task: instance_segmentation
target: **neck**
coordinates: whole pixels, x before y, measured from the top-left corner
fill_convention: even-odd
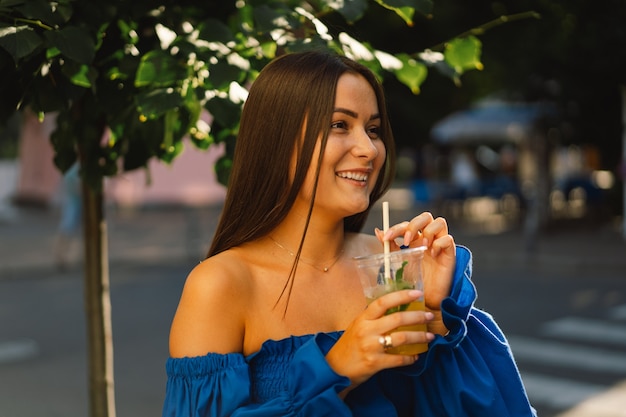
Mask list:
[[[301,254],[301,259],[318,264],[334,260],[343,251],[344,238],[343,221],[331,223],[322,222],[312,217],[308,227]],[[298,252],[305,225],[306,218],[298,215],[293,215],[290,213],[284,221],[272,231],[269,235],[272,239],[294,254]]]

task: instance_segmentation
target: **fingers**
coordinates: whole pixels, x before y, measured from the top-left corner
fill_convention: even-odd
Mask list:
[[[381,346],[384,353],[391,348],[406,345],[428,343],[435,339],[434,334],[429,332],[415,331],[393,331],[392,333],[379,337],[378,341]]]
[[[430,212],[424,212],[412,219],[408,224],[407,229],[404,233],[404,245],[409,246],[412,242],[413,244],[419,246],[423,245],[428,247],[428,243],[434,241],[433,236],[444,228],[447,233],[447,224],[443,218],[438,218],[435,220]]]
[[[417,355],[398,354],[390,354],[389,348],[418,343],[426,343],[434,339],[434,334],[423,331],[413,331],[405,330],[403,326],[427,324],[434,319],[434,313],[424,311],[405,311],[389,314],[385,314],[389,308],[408,303],[422,296],[421,291],[411,290],[403,290],[384,295],[371,303],[346,329],[343,334],[327,354],[326,358],[329,364],[336,372],[349,378],[354,386],[358,385],[368,379],[377,372],[383,369],[409,365],[413,364],[417,359]]]
[[[455,243],[453,237],[450,235],[446,235],[433,241],[433,244],[431,250],[431,255],[436,258],[441,252],[454,256],[455,252]]]
[[[382,333],[388,333],[400,327],[422,324],[427,324],[434,319],[434,314],[429,311],[404,311],[400,312],[397,312],[386,315],[380,318],[377,324],[377,330]]]
[[[414,290],[404,290],[387,294],[377,299],[370,304],[364,314],[366,320],[375,321],[374,334],[386,335],[393,331],[394,333],[394,346],[411,343],[420,343],[427,342],[433,339],[435,335],[424,332],[406,331],[395,332],[398,329],[407,326],[427,324],[434,319],[434,314],[429,311],[403,311],[390,314],[385,314],[389,309],[396,306],[409,303],[415,300],[422,295],[422,292]]]
[[[390,228],[386,235],[383,230],[375,227],[375,235],[382,244],[387,239],[390,243],[390,250],[395,251],[400,249],[400,245],[395,241],[395,238],[402,234],[400,233],[396,233],[391,230],[398,230],[404,225],[408,226],[409,222],[403,222],[402,224],[396,225]],[[386,237],[390,235],[392,237]],[[400,243],[403,244],[405,243]]]
[[[387,233],[383,233],[379,230],[376,230],[377,237],[382,241],[387,240],[392,241],[399,237],[403,237],[403,244],[406,246],[412,245],[413,246],[429,246],[434,243],[437,239],[448,236],[448,226],[446,221],[443,217],[433,218],[432,214],[428,212],[424,212],[414,218],[410,221],[403,222],[390,227]],[[447,247],[447,244],[443,242],[437,246],[436,252],[438,253],[443,246]]]
[[[423,292],[416,290],[403,290],[399,291],[394,291],[384,295],[371,302],[366,309],[366,319],[372,320],[377,319],[385,315],[386,311],[393,307],[394,307],[412,302],[423,296]]]
[[[394,333],[394,347],[405,344],[426,342],[434,339],[434,335],[426,331],[420,331],[412,329],[405,331],[396,331],[401,328],[405,328],[406,326],[425,325],[434,319],[434,313],[427,311],[412,311],[408,312],[399,312],[390,314],[380,319],[379,326],[380,329],[385,329],[382,334]]]

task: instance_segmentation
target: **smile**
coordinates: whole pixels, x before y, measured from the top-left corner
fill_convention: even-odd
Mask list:
[[[360,172],[342,172],[336,174],[338,177],[362,182],[366,182],[369,176],[368,174]]]

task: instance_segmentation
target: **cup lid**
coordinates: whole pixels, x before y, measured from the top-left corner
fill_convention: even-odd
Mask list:
[[[418,247],[402,249],[395,251],[390,252],[389,255],[395,257],[404,255],[419,254],[423,254],[427,250],[427,246],[420,246]],[[358,261],[368,260],[374,262],[379,262],[384,260],[385,254],[383,253],[378,253],[374,254],[362,255],[354,257],[353,256],[353,260]]]

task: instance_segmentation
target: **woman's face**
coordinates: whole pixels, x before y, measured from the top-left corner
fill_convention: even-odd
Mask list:
[[[321,167],[316,197],[315,212],[320,214],[320,209],[345,217],[362,212],[368,208],[370,195],[386,157],[386,150],[382,139],[379,135],[381,123],[375,92],[364,78],[358,74],[346,73],[339,78],[336,92],[336,96],[330,131]],[[314,178],[317,156],[316,152],[307,177],[299,196],[302,203],[309,204]],[[318,152],[320,145],[321,140],[318,140]]]

